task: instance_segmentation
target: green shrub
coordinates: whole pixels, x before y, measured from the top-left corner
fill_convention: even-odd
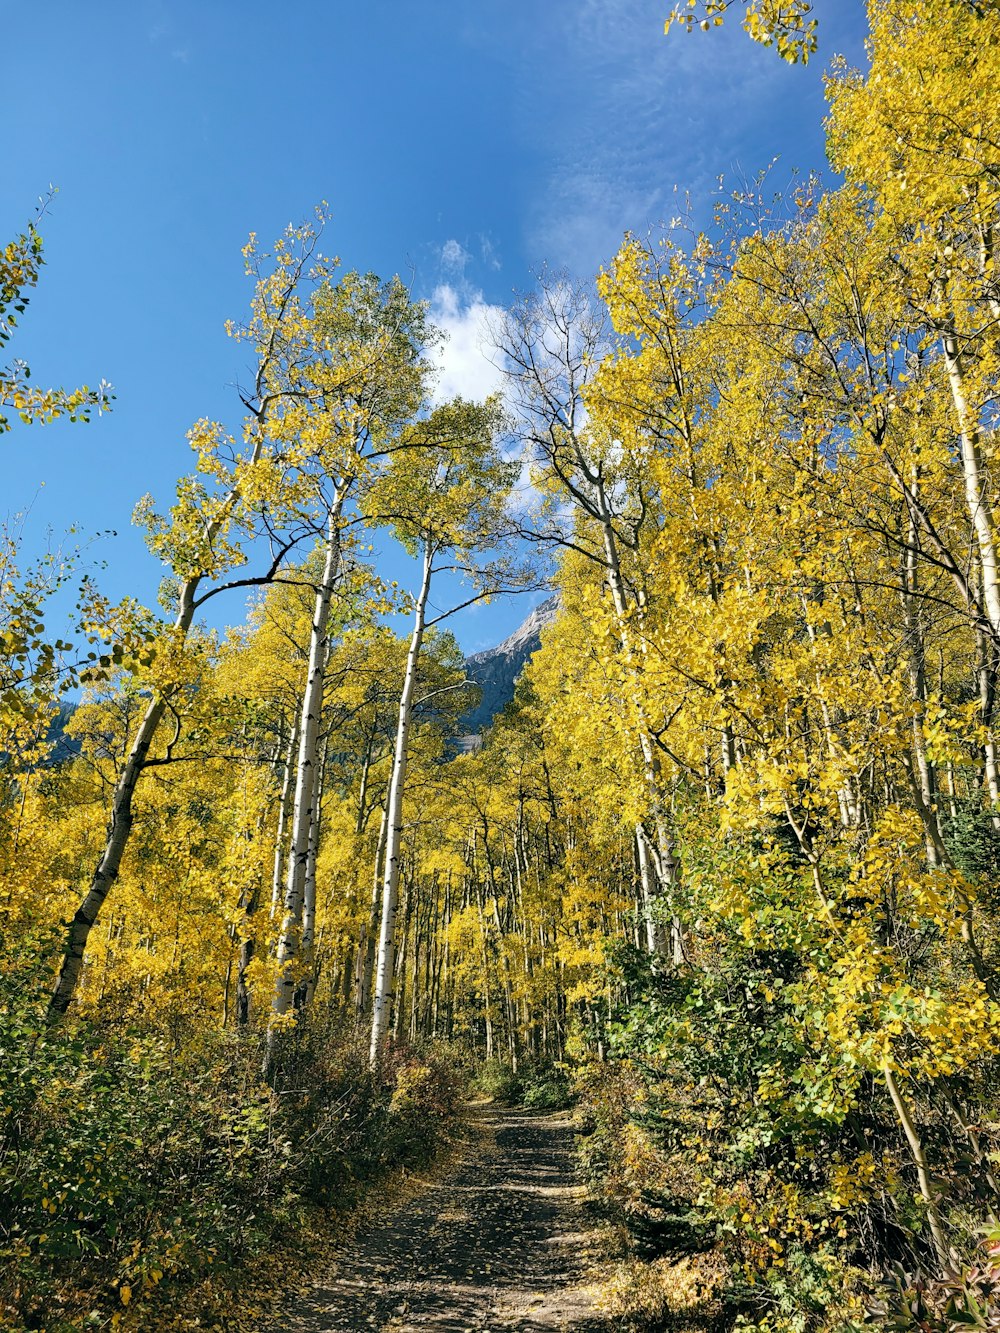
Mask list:
[[[472,1079],[472,1091],[499,1104],[512,1106],[521,1105],[534,1110],[563,1110],[574,1102],[574,1096],[570,1079],[566,1071],[551,1064],[533,1061],[523,1062],[515,1073],[511,1065],[500,1059],[494,1058],[482,1063]]]
[[[447,1133],[447,1127],[457,1114],[461,1081],[446,1060],[436,1058],[432,1051],[404,1058],[395,1069],[395,1085],[388,1107],[389,1122],[386,1143],[395,1161],[422,1164],[431,1158]]]
[[[524,1085],[522,1079],[515,1073],[510,1065],[497,1057],[484,1061],[473,1077],[471,1085],[474,1092],[480,1096],[504,1105],[516,1105],[520,1103],[524,1093]]]
[[[176,1043],[155,1032],[118,1031],[81,1018],[52,1029],[44,1022],[47,974],[33,979],[7,973],[0,986],[0,1254],[0,1328],[59,1330],[82,1327],[88,1319],[103,1327],[116,1314],[153,1328],[160,1311],[208,1275],[243,1266],[248,1258],[273,1246],[309,1205],[348,1208],[366,1183],[398,1163],[427,1161],[444,1136],[456,1105],[458,1082],[435,1056],[405,1057],[376,1076],[354,1035],[304,1028],[290,1035],[273,1088],[263,1084],[261,1036],[203,1032]]]
[[[550,1070],[529,1076],[523,1095],[523,1105],[528,1109],[553,1111],[566,1109],[573,1104],[574,1098],[572,1086],[567,1075],[561,1071]]]

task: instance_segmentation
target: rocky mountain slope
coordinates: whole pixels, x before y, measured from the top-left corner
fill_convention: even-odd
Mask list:
[[[479,735],[513,697],[515,683],[522,669],[540,644],[542,630],[555,619],[558,607],[558,597],[551,597],[537,606],[519,627],[506,639],[495,647],[472,655],[466,659],[467,675],[482,689],[482,698],[478,706],[469,712],[463,720],[468,735]]]

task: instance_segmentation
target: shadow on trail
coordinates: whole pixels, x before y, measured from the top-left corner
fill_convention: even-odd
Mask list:
[[[588,1234],[581,1189],[573,1179],[573,1128],[565,1116],[544,1116],[488,1108],[470,1119],[470,1141],[456,1170],[380,1223],[360,1233],[336,1264],[280,1323],[269,1324],[268,1333],[323,1333],[334,1330],[438,1331],[442,1333],[522,1329],[523,1333],[599,1333],[608,1327],[593,1310],[591,1297],[581,1285]]]

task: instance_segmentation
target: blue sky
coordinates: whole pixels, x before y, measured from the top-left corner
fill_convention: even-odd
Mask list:
[[[625,229],[641,232],[678,211],[678,194],[689,193],[696,217],[707,218],[719,176],[735,182],[779,157],[774,183],[785,184],[792,169],[823,169],[822,69],[836,51],[860,63],[865,20],[861,0],[817,0],[822,52],[806,69],[792,68],[748,41],[735,23],[707,36],[661,32],[670,0],[366,0],[264,4],[251,0],[50,0],[43,8],[0,0],[5,40],[5,159],[0,206],[0,240],[20,230],[50,182],[60,190],[42,226],[48,264],[12,351],[30,362],[38,383],[114,382],[115,412],[86,426],[17,427],[6,438],[0,518],[28,510],[23,529],[29,552],[76,524],[82,536],[114,528],[98,545],[105,591],[152,602],[162,572],[128,524],[134,502],[147,491],[168,504],[176,478],[191,467],[184,431],[203,415],[236,425],[241,415],[233,384],[245,371],[240,349],[224,335],[224,321],[242,316],[249,296],[239,251],[250,230],[267,239],[326,199],[335,218],[325,245],[349,267],[405,276],[450,333],[443,383],[468,395],[489,389],[491,371],[478,348],[483,313],[531,285],[531,273],[545,262],[590,277],[613,253]],[[526,604],[482,608],[454,625],[467,652],[499,641],[526,613]],[[237,594],[215,616],[234,623],[243,617]]]

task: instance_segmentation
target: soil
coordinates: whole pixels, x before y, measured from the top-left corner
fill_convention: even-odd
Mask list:
[[[326,1333],[333,1330],[380,1330],[386,1333],[490,1333],[513,1329],[523,1333],[604,1333],[611,1326],[599,1315],[586,1273],[601,1243],[601,1231],[586,1212],[585,1191],[574,1174],[573,1126],[569,1116],[480,1107],[471,1112],[467,1140],[452,1166],[439,1178],[389,1215],[361,1230],[315,1283],[267,1333]]]

